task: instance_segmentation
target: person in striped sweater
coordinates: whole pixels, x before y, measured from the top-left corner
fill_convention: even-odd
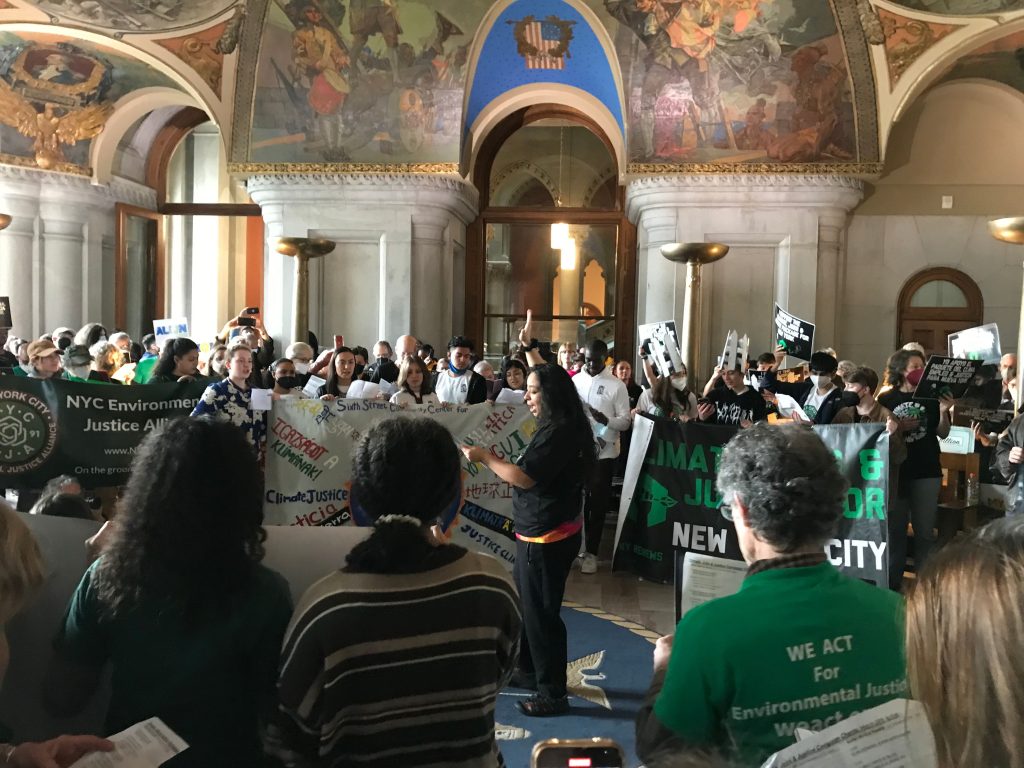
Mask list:
[[[508,572],[497,559],[444,542],[433,534],[430,526],[450,516],[462,501],[460,456],[448,431],[432,419],[394,418],[377,424],[357,447],[353,460],[351,508],[355,519],[373,521],[375,531],[348,554],[345,566],[312,585],[299,602],[284,640],[279,679],[279,717],[268,733],[268,750],[289,765],[374,768],[442,765],[454,768],[493,768],[504,765],[494,737],[494,712],[497,693],[508,683],[517,662],[521,624],[519,600]]]

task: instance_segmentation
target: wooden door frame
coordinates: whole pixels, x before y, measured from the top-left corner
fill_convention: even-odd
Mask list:
[[[614,162],[616,155],[613,145],[604,132],[590,117],[577,110],[559,104],[540,104],[518,110],[502,120],[484,137],[473,168],[472,181],[479,194],[480,206],[477,218],[467,229],[464,303],[465,311],[465,333],[483,346],[486,297],[485,223],[548,224],[559,221],[581,224],[612,225],[617,226],[617,245],[615,277],[615,345],[617,356],[631,359],[635,340],[637,292],[637,263],[636,228],[625,216],[625,188],[619,184],[616,208],[605,210],[577,208],[564,208],[541,210],[534,208],[490,207],[490,179],[496,157],[502,146],[519,129],[531,123],[546,119],[564,119],[589,130],[603,142]]]
[[[982,293],[976,282],[966,273],[950,267],[932,267],[920,271],[911,276],[905,283],[899,294],[897,306],[896,329],[897,346],[901,346],[909,341],[903,339],[903,326],[906,321],[925,320],[963,322],[979,325],[984,322],[984,302]],[[926,284],[935,281],[946,281],[954,284],[962,291],[969,305],[964,308],[924,307],[911,307],[910,302],[917,291]]]
[[[156,237],[154,267],[155,276],[154,289],[152,300],[152,310],[157,319],[166,316],[167,309],[165,305],[167,275],[165,217],[156,211],[122,203],[115,203],[116,226],[115,231],[115,327],[124,329],[127,322],[127,269],[128,265],[126,221],[130,215],[154,221],[156,225]]]

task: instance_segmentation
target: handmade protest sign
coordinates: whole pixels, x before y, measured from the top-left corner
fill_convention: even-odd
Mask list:
[[[692,552],[736,560],[742,559],[734,527],[720,515],[721,497],[716,486],[719,459],[726,444],[738,430],[732,427],[692,422],[680,423],[639,413],[634,428],[621,497],[613,569],[627,569],[647,579],[665,582],[672,580],[676,553]],[[888,583],[888,562],[886,521],[888,492],[888,435],[883,424],[814,426],[815,431],[835,456],[850,485],[845,509],[836,536],[824,545],[827,559],[846,573],[886,588]]]
[[[674,321],[659,322],[639,325],[640,347],[646,350],[652,364],[660,377],[666,377],[681,369],[682,365],[679,342],[676,334]]]
[[[809,360],[813,351],[814,324],[805,321],[785,311],[776,303],[774,307],[774,322],[776,330],[776,339],[779,345],[783,347],[787,355],[804,360]]]
[[[950,334],[947,337],[949,357],[979,360],[984,364],[998,364],[1002,355],[998,324],[992,323],[970,328]]]
[[[156,340],[156,344],[161,348],[168,339],[189,336],[189,326],[187,318],[168,318],[153,321],[154,333]]]
[[[914,393],[914,398],[939,399],[943,397],[961,398],[971,385],[979,369],[982,365],[982,361],[977,359],[957,359],[939,356],[930,356],[927,362],[921,379]]]
[[[0,487],[38,488],[60,474],[76,475],[85,487],[117,486],[127,482],[135,451],[147,433],[168,419],[190,414],[206,386],[201,383],[148,385],[141,387],[114,386],[65,381],[60,379],[42,380],[18,377],[4,377],[0,386]]]

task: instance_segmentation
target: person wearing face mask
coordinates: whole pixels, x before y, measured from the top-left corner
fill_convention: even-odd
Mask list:
[[[300,386],[305,386],[310,374],[310,369],[314,359],[315,355],[313,348],[309,344],[302,342],[294,342],[286,348],[285,357],[291,360],[294,366],[296,375],[300,380]]]
[[[620,434],[631,426],[631,414],[626,386],[606,365],[607,347],[603,341],[594,338],[585,347],[583,369],[574,376],[572,381],[590,419],[598,448],[597,467],[588,484],[585,511],[586,550],[581,561],[581,574],[596,574],[598,562],[597,558],[606,515],[611,505],[611,491],[616,460],[621,452]]]
[[[109,336],[105,327],[98,323],[87,323],[75,334],[74,343],[78,345],[83,345],[90,348],[99,341],[106,341]]]
[[[12,369],[12,373],[16,376],[26,377],[30,375],[32,370],[28,355],[28,351],[29,342],[20,338],[13,346],[13,350],[17,363]]]
[[[746,428],[759,421],[764,421],[767,417],[767,406],[761,394],[744,384],[744,373],[741,365],[734,369],[719,366],[705,389],[705,396],[697,401],[697,417],[704,422],[737,426]],[[725,386],[714,386],[718,379],[722,380]]]
[[[999,367],[1000,376],[1002,383],[1002,400],[1000,409],[1007,408],[1010,410],[1015,410],[1015,401],[1017,377],[1017,356],[1013,353],[1007,353],[1002,356],[1000,360]]]
[[[383,380],[393,384],[397,379],[399,372],[397,365],[392,360],[393,350],[389,342],[380,339],[373,347],[374,362],[366,366],[362,376],[363,380],[379,383]]]
[[[92,361],[92,357],[89,352],[88,348],[78,345],[72,345],[64,352],[63,359],[64,373],[63,377],[68,380],[83,383],[88,381],[88,377]]]
[[[801,406],[809,420],[816,424],[830,424],[840,406],[841,391],[833,382],[838,366],[836,358],[826,352],[820,351],[812,354],[810,361],[810,376],[801,382],[789,383],[778,381],[774,370],[765,371],[761,377],[760,390],[793,397]],[[774,354],[780,364],[786,353],[780,348]]]
[[[287,399],[302,399],[307,397],[301,388],[301,380],[297,373],[295,364],[290,358],[280,358],[270,365],[270,371],[273,381],[272,398],[276,400]]]
[[[473,349],[473,342],[462,336],[453,336],[448,343],[449,356],[447,368],[435,371],[433,378],[433,388],[442,402],[456,404],[477,404],[487,401],[488,389],[486,380],[471,369]]]
[[[684,422],[698,417],[697,397],[688,389],[687,369],[683,365],[680,370],[673,372],[670,376],[657,378],[651,389],[643,391],[636,405],[636,412],[650,414],[661,417]]]
[[[925,365],[924,355],[916,350],[902,349],[893,354],[887,362],[887,381],[891,389],[878,396],[878,401],[891,411],[898,424],[906,446],[907,456],[900,470],[898,500],[893,506],[894,518],[903,515],[903,531],[908,516],[914,528],[914,568],[919,572],[930,555],[936,540],[935,526],[942,473],[941,469],[939,440],[946,438],[950,431],[950,410],[954,403],[952,399],[916,399],[913,394],[922,377]],[[898,581],[902,581],[906,551],[898,552],[899,542],[890,547],[890,562]],[[891,588],[899,588],[899,584],[890,583]],[[894,527],[899,528],[899,520],[894,520]]]
[[[899,486],[899,469],[906,457],[906,447],[898,422],[889,409],[877,401],[874,395],[879,383],[878,375],[873,369],[866,367],[855,367],[846,377],[845,389],[840,398],[841,406],[831,423],[840,424],[883,423],[889,435],[889,480],[890,496]],[[902,566],[905,560],[907,524],[905,514],[901,514],[899,509],[890,508],[887,515],[890,558],[889,584],[898,590],[902,580]]]

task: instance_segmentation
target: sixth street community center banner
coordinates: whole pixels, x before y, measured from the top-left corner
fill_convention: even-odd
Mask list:
[[[203,384],[119,386],[0,377],[0,487],[37,488],[58,474],[74,474],[89,488],[126,484],[135,450],[146,434],[165,420],[189,414],[203,391]],[[264,504],[265,524],[313,526],[352,524],[349,487],[353,446],[377,421],[397,415],[424,416],[438,420],[451,432],[454,443],[480,445],[513,462],[523,453],[537,427],[525,405],[413,406],[404,409],[382,401],[341,399],[333,402],[311,400],[277,401],[268,416]],[[659,582],[672,580],[674,553],[692,551],[740,560],[734,528],[718,513],[719,498],[715,484],[718,457],[735,428],[643,418],[635,420],[616,539],[615,566]],[[886,522],[888,446],[883,424],[814,428],[840,460],[851,486],[841,530],[825,550],[832,562],[858,577],[884,585],[887,571]],[[481,466],[463,461],[465,504],[450,530],[454,542],[495,555],[510,569],[514,559],[511,486]],[[408,488],[410,502],[415,504],[416,488]]]
[[[694,420],[683,424],[639,414],[635,418],[616,534],[614,569],[628,569],[647,579],[664,582],[673,580],[675,555],[693,552],[734,560],[742,560],[734,527],[719,514],[721,500],[716,484],[718,462],[725,444],[738,430],[734,427],[703,424]],[[826,544],[825,553],[829,561],[850,575],[886,587],[888,579],[887,524],[888,472],[888,438],[884,424],[814,426],[814,430],[834,454],[849,482],[846,507],[836,536]]]

